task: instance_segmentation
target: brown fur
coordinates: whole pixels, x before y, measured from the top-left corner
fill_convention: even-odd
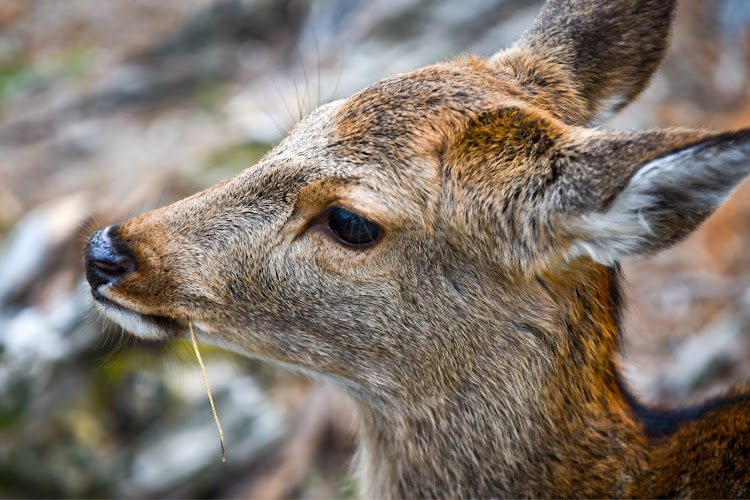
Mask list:
[[[363,426],[358,469],[365,497],[475,497],[750,496],[750,391],[746,388],[700,407],[669,411],[643,407],[626,391],[617,372],[620,306],[618,258],[658,251],[690,233],[750,171],[750,132],[723,134],[683,129],[617,133],[583,127],[624,106],[642,90],[664,54],[674,2],[661,0],[551,0],[519,44],[487,61],[475,58],[443,63],[384,80],[349,98],[316,109],[258,164],[226,182],[170,206],[145,214],[109,231],[116,252],[130,254],[137,269],[103,285],[96,279],[92,254],[101,236],[92,237],[87,264],[91,285],[105,312],[140,334],[160,338],[185,337],[185,317],[193,321],[202,340],[334,379],[359,404]],[[382,236],[368,247],[350,248],[335,239],[325,222],[328,207],[343,206],[380,225]]]

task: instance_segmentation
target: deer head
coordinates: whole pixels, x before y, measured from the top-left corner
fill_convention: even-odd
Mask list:
[[[347,99],[323,105],[297,124],[278,146],[238,176],[181,201],[93,234],[86,247],[86,271],[93,295],[103,313],[138,336],[157,339],[185,338],[189,319],[203,341],[332,378],[360,403],[374,435],[388,433],[377,419],[428,422],[443,411],[473,415],[475,429],[499,432],[493,418],[504,419],[498,460],[466,466],[474,472],[503,464],[507,471],[520,470],[519,456],[529,456],[531,423],[548,417],[560,376],[573,385],[598,384],[611,369],[617,338],[613,267],[619,259],[655,252],[680,240],[706,218],[750,171],[750,132],[718,133],[684,128],[620,133],[588,127],[624,107],[643,89],[665,53],[674,0],[550,0],[526,35],[514,46],[488,59],[472,58],[441,63],[380,81]],[[454,426],[451,437],[433,435],[436,440],[470,440],[469,430]],[[383,453],[398,446],[397,436],[383,437],[377,445]],[[372,483],[396,474],[379,469],[370,458]],[[498,491],[512,491],[510,473],[494,481]],[[411,450],[428,450],[429,430]],[[479,453],[471,444],[449,454]],[[421,494],[450,494],[447,490],[421,488]],[[445,479],[462,481],[457,472]]]

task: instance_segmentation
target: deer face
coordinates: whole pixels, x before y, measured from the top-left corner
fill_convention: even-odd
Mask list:
[[[537,340],[518,333],[519,317],[526,324],[555,321],[555,300],[533,283],[536,276],[560,274],[580,260],[602,266],[624,257],[655,251],[683,237],[710,213],[747,173],[748,133],[726,134],[673,130],[619,134],[583,128],[583,124],[620,107],[641,89],[645,80],[606,71],[594,89],[590,81],[577,82],[566,65],[545,56],[542,40],[532,37],[529,42],[487,60],[444,63],[377,83],[347,100],[324,105],[298,124],[281,144],[241,175],[179,202],[93,234],[87,245],[86,267],[94,298],[105,314],[139,336],[161,339],[184,337],[189,319],[197,328],[201,340],[336,378],[351,388],[402,397],[405,385],[458,378],[489,342],[507,353],[506,367],[540,353]],[[642,50],[640,63],[655,67],[665,44],[659,42],[651,52]]]
[[[348,100],[324,105],[298,124],[285,140],[257,164],[236,177],[182,201],[94,234],[87,245],[87,276],[101,311],[137,335],[159,339],[185,337],[188,318],[196,325],[201,340],[331,375],[355,384],[395,384],[400,366],[413,366],[435,340],[427,337],[455,301],[455,293],[428,270],[449,260],[437,223],[441,193],[440,153],[447,130],[441,130],[433,124],[447,113],[446,106],[422,97],[414,77],[384,82]],[[447,101],[448,94],[438,87],[441,70],[430,71],[434,96]],[[375,102],[388,100],[391,90],[403,93],[398,103]],[[444,312],[426,311],[436,303]],[[422,117],[426,105],[432,120]]]

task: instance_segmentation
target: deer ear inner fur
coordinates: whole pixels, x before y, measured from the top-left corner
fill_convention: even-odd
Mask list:
[[[713,135],[688,145],[682,145],[665,154],[657,146],[655,157],[644,162],[635,162],[634,168],[627,165],[621,169],[629,175],[625,184],[593,210],[581,210],[572,204],[568,206],[575,215],[563,215],[563,224],[573,236],[572,243],[565,252],[568,259],[584,254],[601,263],[608,264],[621,258],[652,253],[672,245],[690,233],[718,207],[750,172],[750,131]],[[665,131],[651,133],[662,139],[671,135],[672,141],[681,142],[680,134],[692,139],[696,131]]]

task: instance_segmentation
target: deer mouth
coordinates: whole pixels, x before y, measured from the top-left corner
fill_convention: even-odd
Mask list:
[[[92,289],[92,295],[98,308],[105,316],[121,326],[127,331],[140,338],[154,340],[166,340],[179,337],[179,333],[186,328],[184,321],[166,316],[140,313],[121,304],[105,296],[96,289]]]
[[[133,251],[119,235],[119,226],[110,226],[95,233],[88,239],[85,250],[84,263],[86,278],[91,288],[91,292],[97,306],[104,315],[138,337],[146,339],[163,340],[179,337],[187,328],[184,320],[166,316],[140,313],[110,297],[107,291],[135,272],[139,269],[139,263]]]

